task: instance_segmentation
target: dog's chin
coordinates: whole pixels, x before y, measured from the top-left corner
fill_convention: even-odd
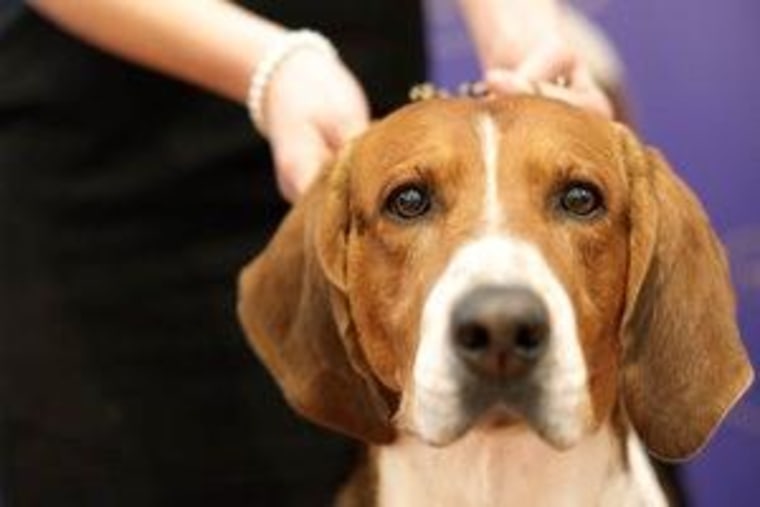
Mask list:
[[[564,451],[570,449],[579,443],[588,430],[588,425],[580,421],[571,425],[563,424],[558,426],[553,417],[541,417],[528,424],[532,430],[538,434],[540,438],[550,446],[559,451]]]
[[[539,404],[532,404],[526,407],[515,407],[502,402],[498,402],[479,410],[468,410],[464,409],[451,411],[445,414],[428,411],[416,411],[415,423],[410,428],[420,439],[429,445],[437,447],[444,447],[453,444],[473,431],[484,435],[501,433],[512,428],[527,429],[536,433],[546,444],[559,451],[570,449],[580,441],[589,429],[588,419],[581,412],[573,414],[552,414],[543,409]]]

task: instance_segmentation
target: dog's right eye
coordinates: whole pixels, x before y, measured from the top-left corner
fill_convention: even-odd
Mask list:
[[[399,219],[406,220],[412,220],[420,217],[426,214],[431,208],[431,199],[429,189],[425,186],[418,184],[407,184],[399,187],[390,193],[385,203],[385,209],[387,213]]]
[[[583,182],[573,182],[563,189],[559,197],[559,205],[563,212],[578,218],[590,218],[594,216],[603,209],[604,205],[600,192],[597,187],[589,183]]]

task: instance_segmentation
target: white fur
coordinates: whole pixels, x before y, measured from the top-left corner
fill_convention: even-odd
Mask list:
[[[574,310],[568,295],[536,247],[520,238],[493,234],[479,238],[456,251],[442,275],[432,289],[424,306],[420,334],[421,340],[413,368],[413,389],[406,391],[401,417],[411,434],[405,433],[395,444],[377,448],[379,507],[494,507],[498,506],[605,507],[663,507],[667,504],[642,445],[631,428],[627,428],[626,446],[620,447],[617,435],[607,422],[596,433],[590,433],[590,400],[586,367],[579,342]],[[551,334],[546,358],[538,364],[537,374],[544,387],[544,413],[548,420],[547,435],[540,436],[527,425],[496,427],[475,426],[459,438],[453,438],[463,407],[459,389],[461,372],[449,339],[449,316],[458,297],[481,284],[517,285],[530,288],[543,298],[550,315]]]
[[[456,250],[425,301],[421,318],[419,346],[413,364],[411,388],[405,389],[397,422],[406,431],[394,444],[376,448],[379,507],[476,507],[521,506],[582,507],[593,505],[605,507],[659,507],[667,504],[641,444],[631,428],[624,448],[617,443],[617,436],[608,423],[591,434],[591,405],[587,369],[579,340],[574,306],[563,286],[536,245],[510,234],[499,192],[499,132],[491,116],[482,115],[476,126],[481,142],[485,180],[482,217],[483,225],[473,240]],[[550,332],[546,353],[536,365],[532,377],[539,387],[539,397],[540,429],[523,423],[495,428],[479,424],[468,412],[463,383],[472,381],[471,374],[459,361],[451,339],[450,319],[455,305],[466,293],[482,285],[526,288],[534,291],[548,308]]]
[[[536,247],[518,238],[502,235],[488,235],[463,246],[453,256],[444,272],[432,289],[423,308],[419,346],[413,368],[413,388],[404,401],[405,424],[427,441],[438,444],[449,443],[461,429],[462,401],[458,395],[462,380],[461,367],[450,339],[450,319],[455,303],[467,292],[483,284],[526,287],[535,291],[543,300],[549,312],[551,333],[545,357],[537,364],[535,376],[541,380],[543,412],[546,416],[546,436],[558,446],[570,446],[579,439],[589,423],[591,406],[587,383],[587,371],[578,339],[574,310],[568,295]]]
[[[483,115],[478,118],[477,130],[481,143],[483,162],[485,171],[484,214],[484,220],[487,230],[496,230],[504,221],[503,211],[499,197],[498,170],[499,148],[499,131],[491,115]]]
[[[634,431],[630,428],[626,440],[626,446],[628,463],[630,478],[630,487],[640,492],[640,497],[644,500],[637,503],[626,503],[621,505],[627,507],[666,507],[668,503],[659,483],[643,445]]]
[[[450,446],[441,449],[429,446],[412,437],[405,437],[395,444],[378,448],[377,461],[379,475],[378,507],[495,507],[500,506],[531,507],[535,506],[558,507],[658,507],[666,505],[662,493],[654,480],[654,475],[640,448],[627,451],[637,456],[631,470],[627,470],[613,431],[607,424],[597,432],[582,439],[571,451],[561,452],[550,447],[524,427],[472,432]]]

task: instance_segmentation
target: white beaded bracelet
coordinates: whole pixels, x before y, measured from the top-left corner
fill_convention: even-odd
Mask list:
[[[323,52],[334,57],[338,56],[337,51],[328,39],[317,32],[305,29],[301,29],[284,34],[264,55],[252,73],[246,102],[250,116],[254,126],[262,136],[266,137],[266,129],[263,112],[264,99],[269,84],[278,67],[290,56],[295,52],[301,49],[311,49]]]

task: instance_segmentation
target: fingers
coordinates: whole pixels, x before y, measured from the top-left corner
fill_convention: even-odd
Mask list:
[[[544,43],[537,49],[528,54],[522,63],[513,69],[497,68],[487,70],[485,74],[485,80],[494,90],[505,93],[511,93],[522,92],[527,93],[535,91],[534,83],[541,82],[556,82],[560,79],[567,80],[571,77],[577,66],[575,54],[559,41],[551,40]]]
[[[286,200],[293,202],[313,183],[322,167],[332,157],[332,152],[321,132],[313,124],[305,123],[291,129],[286,135],[273,137],[271,141],[278,185],[281,193]]]
[[[330,117],[328,121],[322,127],[327,145],[335,154],[352,139],[364,131],[367,127],[369,123],[369,112],[365,109],[351,110]]]
[[[498,93],[508,94],[525,93],[532,93],[534,90],[533,84],[529,81],[519,76],[515,72],[500,68],[486,70],[484,78],[485,83],[488,89]]]
[[[346,115],[342,120],[336,117],[334,122],[321,127],[315,123],[303,123],[299,128],[291,128],[286,135],[271,139],[279,189],[287,201],[293,202],[309,188],[323,168],[348,141],[366,129],[368,122],[366,115]]]
[[[535,83],[536,90],[540,95],[569,103],[581,108],[593,111],[606,117],[611,118],[613,114],[612,106],[609,99],[593,78],[588,70],[584,67],[577,67],[571,77],[571,82],[570,86],[562,86],[549,82],[544,81]]]
[[[335,111],[330,111],[317,118],[306,118],[299,123],[293,122],[285,129],[279,129],[271,139],[278,183],[281,193],[289,202],[293,202],[309,188],[325,165],[336,156],[337,152],[351,139],[366,129],[368,122],[368,113],[365,108],[348,109],[340,112],[336,106]]]
[[[566,102],[582,108],[596,112],[607,117],[612,117],[612,107],[608,98],[593,78],[586,67],[566,45],[564,46],[557,41],[550,41],[528,55],[521,65],[512,70],[504,68],[494,68],[486,70],[484,80],[489,89],[497,93],[510,94],[520,93],[537,94]]]
[[[284,197],[292,202],[306,191],[326,164],[346,142],[366,128],[369,116],[367,101],[357,81],[338,59],[325,56],[313,51],[303,51],[293,55],[281,65],[270,83],[269,92],[266,97],[269,128],[269,140],[272,147],[278,184]]]
[[[536,50],[530,53],[524,61],[516,68],[515,73],[518,79],[530,82],[538,82],[542,81],[555,82],[559,77],[570,78],[577,65],[575,54],[567,48],[565,44],[552,40],[542,45]]]
[[[609,118],[612,116],[612,109],[608,99],[601,91],[591,90],[580,91],[572,88],[566,88],[548,83],[539,83],[537,86],[542,96],[562,101],[587,110],[595,112]]]

